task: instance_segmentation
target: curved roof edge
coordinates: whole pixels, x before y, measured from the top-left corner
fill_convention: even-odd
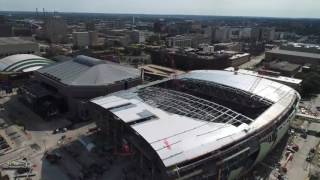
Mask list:
[[[0,71],[11,72],[28,72],[36,70],[48,65],[52,64],[54,61],[38,56],[30,54],[17,54],[15,55],[7,56],[7,57],[0,59]]]

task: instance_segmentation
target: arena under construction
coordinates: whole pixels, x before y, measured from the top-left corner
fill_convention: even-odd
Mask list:
[[[290,120],[294,118],[300,97],[294,89],[282,84],[255,76],[246,75],[235,72],[208,70],[199,70],[134,88],[126,91],[122,91],[103,97],[96,98],[91,101],[95,111],[96,118],[103,129],[112,140],[115,150],[124,148],[137,163],[137,177],[144,179],[221,179],[235,179],[249,171],[253,166],[262,160],[288,131]]]

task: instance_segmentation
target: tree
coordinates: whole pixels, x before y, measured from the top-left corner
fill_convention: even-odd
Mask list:
[[[6,176],[1,177],[1,180],[10,180],[9,176],[8,175],[4,175]]]
[[[320,74],[316,72],[313,71],[313,72],[308,73],[304,75],[303,74],[302,91],[302,95],[304,96],[312,94],[320,93]]]

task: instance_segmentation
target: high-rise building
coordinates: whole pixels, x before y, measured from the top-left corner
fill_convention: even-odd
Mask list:
[[[195,34],[190,34],[185,36],[191,39],[191,47],[194,48],[198,48],[200,44],[207,44],[211,42],[211,39],[203,34],[197,33],[193,33]]]
[[[12,36],[12,27],[11,25],[1,24],[0,25],[0,37],[8,37]]]
[[[167,43],[169,47],[180,47],[182,48],[187,47],[191,47],[192,43],[192,39],[188,37],[180,35],[176,35],[178,36],[172,37],[167,38]]]
[[[261,40],[270,41],[274,40],[275,38],[275,28],[271,27],[272,28],[266,27],[262,28],[261,27],[261,32],[260,36],[261,34],[260,38]]]
[[[131,40],[131,43],[140,43],[138,44],[144,43],[152,36],[155,34],[151,31],[143,30],[134,30],[129,32]]]
[[[66,41],[67,33],[67,29],[68,31],[67,25],[63,18],[59,16],[53,16],[51,17],[50,17],[45,20],[44,31],[45,38],[47,38],[50,42],[55,43],[59,43],[64,42]]]
[[[87,32],[73,32],[73,42],[74,46],[79,47],[77,48],[81,48],[89,46],[89,33]]]
[[[166,27],[166,22],[162,19],[160,19],[154,23],[154,31],[159,33],[163,33],[165,31]]]
[[[233,28],[229,28],[228,38],[231,40],[239,40],[241,38],[241,34],[242,28],[234,27]]]
[[[98,43],[98,33],[95,31],[89,31],[89,45],[92,46],[96,46]]]
[[[0,24],[4,24],[5,22],[5,17],[2,15],[0,15]]]
[[[12,26],[6,23],[6,19],[5,16],[0,16],[0,37],[7,37],[12,36]]]
[[[143,31],[134,30],[130,33],[131,35],[132,44],[133,43],[143,43],[147,40],[146,39],[145,35]]]
[[[86,25],[86,30],[89,31],[93,31],[97,28],[95,28],[95,23],[93,22],[87,22]]]
[[[89,32],[73,32],[73,42],[74,46],[81,48],[87,47],[90,46],[95,46],[97,43],[97,33],[95,31],[91,31]]]
[[[229,39],[228,34],[229,36],[229,27],[219,27],[215,29],[214,34],[214,41],[223,42],[227,42]]]
[[[248,27],[244,27],[246,28],[242,28],[240,32],[240,38],[243,39],[251,39],[252,35],[252,28]]]
[[[214,33],[213,35],[214,32],[212,27],[210,26],[208,27],[203,28],[203,36],[209,39],[210,43],[213,39]]]

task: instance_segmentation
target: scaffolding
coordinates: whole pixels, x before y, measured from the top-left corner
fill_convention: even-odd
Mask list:
[[[170,113],[176,114],[192,118],[206,121],[210,122],[230,124],[238,126],[244,123],[249,124],[254,121],[254,120],[242,114],[236,112],[228,108],[205,99],[201,98],[182,92],[163,88],[159,87],[147,87],[139,90],[138,93],[139,97],[143,99],[146,103],[157,108],[161,109]]]

